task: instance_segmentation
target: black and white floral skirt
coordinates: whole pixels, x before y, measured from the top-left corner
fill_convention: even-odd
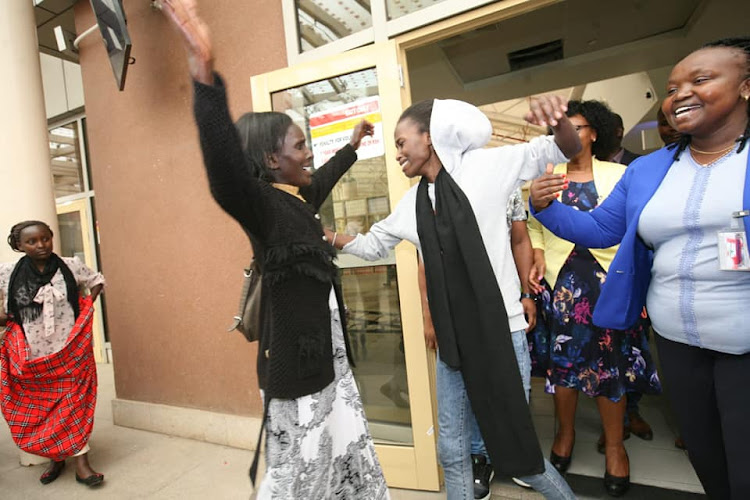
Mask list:
[[[319,392],[292,400],[272,399],[269,405],[267,428],[266,472],[257,492],[257,499],[355,500],[373,500],[390,499],[389,494],[369,430],[361,399],[348,363],[335,296],[332,305],[331,324],[335,374],[335,380]]]

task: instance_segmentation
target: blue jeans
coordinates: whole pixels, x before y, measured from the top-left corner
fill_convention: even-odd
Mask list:
[[[478,427],[469,402],[460,370],[455,370],[446,365],[438,355],[437,372],[437,391],[439,432],[438,437],[438,451],[440,462],[444,470],[445,483],[448,500],[473,500],[473,476],[471,460],[472,446],[472,434]],[[554,467],[545,459],[545,473],[518,478],[530,485],[548,499],[575,499],[573,492]],[[527,399],[530,387],[530,359],[525,330],[520,330],[512,333],[512,340]],[[483,442],[480,451],[484,448]]]

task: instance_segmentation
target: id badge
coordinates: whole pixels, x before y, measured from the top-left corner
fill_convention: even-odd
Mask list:
[[[748,247],[747,236],[744,230],[744,225],[740,223],[743,217],[750,215],[750,211],[733,212],[731,227],[723,229],[718,232],[719,265],[721,270],[732,271],[750,271],[750,256],[748,252]]]

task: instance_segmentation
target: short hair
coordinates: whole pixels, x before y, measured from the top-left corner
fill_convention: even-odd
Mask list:
[[[430,131],[432,108],[433,110],[434,99],[428,99],[426,100],[420,101],[410,106],[403,111],[398,121],[399,123],[407,119],[414,121],[418,126],[421,133]]]
[[[291,118],[284,113],[274,112],[249,112],[241,116],[235,124],[247,162],[253,176],[271,182],[273,179],[267,166],[267,156],[280,151],[289,128],[293,123]]]
[[[581,101],[573,100],[568,102],[568,109],[565,114],[569,117],[577,115],[583,116],[591,127],[596,131],[597,139],[591,146],[592,154],[600,160],[607,160],[617,145],[617,140],[615,132],[616,128],[614,114],[607,105],[602,102],[595,100],[591,100]]]
[[[51,236],[55,236],[50,226],[44,222],[36,220],[27,220],[16,224],[12,227],[9,235],[7,241],[12,250],[18,252],[22,252],[19,247],[20,245],[21,232],[28,227],[41,226],[45,228],[49,231]]]

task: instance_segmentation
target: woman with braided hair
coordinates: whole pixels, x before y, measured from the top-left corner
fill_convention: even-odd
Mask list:
[[[68,457],[76,457],[76,481],[89,486],[101,485],[104,476],[91,468],[88,461],[88,442],[93,426],[97,380],[92,345],[91,320],[93,316],[93,303],[105,284],[103,276],[87,267],[77,258],[60,257],[53,252],[53,232],[45,222],[31,220],[14,225],[7,240],[12,250],[26,254],[16,263],[0,264],[0,326],[6,329],[0,349],[1,397],[2,411],[15,442],[22,450],[52,459],[50,464],[40,478],[42,484],[51,483],[60,475]],[[89,296],[83,298],[78,290],[82,286],[91,291]]]
[[[750,456],[746,449],[750,439],[750,393],[742,382],[750,371],[750,309],[746,306],[750,290],[750,260],[747,253],[747,236],[750,231],[750,161],[748,156],[750,81],[750,37],[738,37],[711,42],[685,57],[672,69],[662,110],[673,128],[683,135],[678,142],[634,161],[608,198],[592,212],[579,212],[554,200],[565,182],[561,175],[544,175],[531,188],[531,209],[537,219],[556,235],[595,249],[620,243],[592,318],[597,326],[622,329],[635,324],[645,304],[651,317],[668,392],[691,461],[710,499],[750,499]]]

